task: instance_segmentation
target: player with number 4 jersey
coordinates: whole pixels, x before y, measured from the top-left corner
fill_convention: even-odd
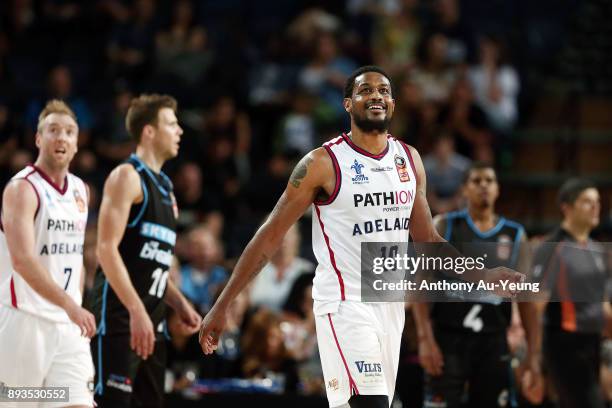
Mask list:
[[[176,156],[182,131],[176,117],[176,102],[172,97],[161,95],[143,95],[132,100],[126,119],[127,129],[138,142],[136,153],[110,173],[105,185],[99,219],[97,251],[101,268],[97,273],[92,306],[98,321],[98,332],[92,343],[96,374],[95,399],[99,407],[163,406],[165,363],[166,358],[164,337],[166,304],[175,309],[182,322],[179,329],[185,334],[195,333],[199,327],[200,317],[168,278],[173,259],[176,239],[175,225],[178,212],[170,181],[160,169],[165,161]]]
[[[440,407],[451,408],[467,406],[474,407],[496,407],[517,406],[510,364],[510,353],[506,338],[506,332],[512,321],[512,303],[495,296],[485,296],[477,301],[439,302],[434,304],[418,303],[413,307],[419,340],[419,355],[421,363],[427,374],[424,407]],[[468,204],[465,210],[437,216],[433,221],[440,234],[466,255],[474,257],[484,256],[486,268],[501,266],[526,270],[529,262],[525,245],[526,237],[522,226],[495,214],[494,207],[499,191],[495,170],[489,164],[475,163],[467,170],[463,188],[463,192]],[[527,337],[528,353],[524,369],[523,392],[531,402],[540,402],[542,392],[540,371],[539,330],[535,305],[531,303],[519,303],[518,308]]]

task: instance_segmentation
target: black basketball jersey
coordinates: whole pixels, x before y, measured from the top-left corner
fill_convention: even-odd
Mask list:
[[[156,174],[141,161],[136,155],[132,154],[126,162],[134,166],[140,177],[143,194],[143,201],[132,206],[125,232],[119,247],[119,251],[128,271],[130,279],[152,320],[155,331],[159,333],[164,331],[165,305],[163,301],[170,267],[172,263],[176,238],[176,221],[177,209],[171,182],[163,172]],[[100,268],[97,272],[94,287],[92,291],[93,297],[92,308],[98,322],[98,333],[103,334],[129,334],[129,314],[109,284]]]
[[[516,268],[519,254],[521,237],[524,233],[524,228],[519,224],[501,217],[492,229],[482,232],[476,227],[467,210],[452,212],[445,215],[446,225],[445,238],[466,256],[486,256],[484,264],[488,268],[502,266]],[[439,302],[434,304],[432,311],[432,318],[436,327],[446,328],[463,331],[467,333],[491,333],[505,330],[511,322],[512,302],[502,302],[498,296],[490,296],[490,302]],[[479,247],[478,243],[485,244]]]

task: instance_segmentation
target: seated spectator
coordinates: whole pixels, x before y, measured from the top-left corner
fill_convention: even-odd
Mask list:
[[[517,120],[518,114],[517,98],[520,88],[520,81],[516,70],[505,61],[504,48],[500,41],[493,37],[483,37],[480,44],[479,64],[470,68],[469,77],[473,87],[477,104],[486,114],[490,124],[495,131],[501,134],[505,134],[511,131]]]
[[[434,215],[458,209],[461,205],[462,198],[461,191],[464,175],[470,164],[470,160],[455,151],[454,140],[452,136],[447,132],[442,131],[437,137],[432,152],[424,157],[423,162],[427,177],[427,194],[428,202]]]
[[[395,78],[404,74],[409,70],[416,61],[417,47],[420,39],[421,31],[421,25],[416,14],[416,9],[418,5],[418,0],[403,0],[398,2],[401,8],[391,14],[379,17],[372,36],[372,44],[371,48],[374,54],[374,59],[377,65],[382,66],[391,76]]]
[[[10,159],[13,154],[17,149],[18,145],[18,140],[17,131],[8,104],[0,100],[0,182],[2,186],[7,182],[10,173],[8,172]]]
[[[248,323],[242,340],[243,360],[242,367],[243,375],[247,378],[266,378],[279,381],[284,384],[284,393],[295,393],[297,389],[298,378],[296,361],[286,347],[281,328],[281,320],[278,314],[266,309],[261,309],[252,316]]]
[[[323,105],[321,108],[330,111],[335,121],[346,116],[342,103],[343,101],[343,90],[346,79],[355,68],[356,70],[356,64],[351,59],[344,57],[339,49],[336,38],[330,33],[322,33],[316,40],[313,54],[310,60],[302,70],[299,76],[299,83],[300,87],[317,96]]]
[[[188,263],[181,268],[181,290],[190,300],[194,302],[202,313],[206,313],[211,307],[216,293],[219,287],[225,284],[228,278],[228,273],[219,263],[222,257],[219,243],[210,231],[203,227],[196,227],[188,233]]]
[[[279,153],[293,154],[303,156],[313,149],[318,142],[315,121],[313,117],[314,101],[313,96],[304,91],[297,91],[292,101],[291,111],[281,120],[280,133],[275,150]]]
[[[202,171],[199,165],[193,162],[186,162],[181,164],[173,178],[174,184],[174,191],[179,209],[179,217],[177,221],[179,228],[187,228],[188,226],[200,223],[204,221],[205,215],[219,210],[221,206],[220,199],[209,192],[204,193]]]
[[[298,257],[298,252],[300,241],[298,225],[294,224],[288,231],[284,238],[278,251],[271,259],[269,263],[264,267],[255,279],[252,285],[251,292],[251,301],[254,306],[264,306],[275,311],[280,311],[296,279],[304,273],[313,272],[314,267],[310,262]]]
[[[475,160],[490,163],[494,162],[493,147],[493,136],[490,131],[486,115],[484,113],[475,102],[470,82],[467,79],[463,78],[456,82],[453,88],[449,103],[442,108],[439,115],[439,123],[447,129],[448,129],[455,139],[458,152]]]
[[[119,77],[128,79],[133,84],[138,84],[150,74],[151,63],[154,49],[154,40],[158,24],[156,20],[156,2],[152,0],[139,0],[133,2],[128,20],[122,19],[126,16],[121,13],[110,13],[118,18],[119,23],[112,28],[111,37],[107,49],[107,54],[113,74]],[[122,7],[114,7],[118,10]]]
[[[156,35],[156,53],[158,74],[167,74],[187,86],[193,86],[203,77],[212,63],[213,56],[211,51],[207,49],[207,34],[205,29],[194,21],[192,2],[188,0],[182,0],[174,3],[173,18],[170,27]]]
[[[34,134],[36,133],[38,121],[38,114],[42,109],[44,101],[55,98],[66,101],[76,115],[79,128],[79,138],[78,143],[80,147],[88,145],[90,141],[90,132],[94,124],[92,114],[89,105],[85,99],[73,93],[73,79],[70,70],[65,65],[58,65],[49,72],[47,80],[47,95],[43,98],[35,98],[29,101],[26,107],[25,116],[26,132],[24,141],[27,147],[32,148],[35,139]]]
[[[424,101],[440,104],[444,104],[448,101],[452,88],[456,78],[456,72],[447,62],[446,57],[448,44],[448,40],[443,34],[437,33],[424,38],[419,48],[419,63],[412,74],[411,78],[421,90]]]
[[[282,316],[284,321],[282,325],[286,340],[285,342],[287,347],[298,360],[303,360],[312,358],[316,341],[315,325],[313,309],[312,289],[314,274],[310,273],[302,273],[294,282],[287,298],[282,308]]]
[[[223,183],[222,190],[228,198],[234,197],[239,190],[241,185],[249,179],[250,173],[249,153],[251,144],[251,128],[248,116],[237,109],[235,101],[231,96],[221,96],[215,101],[211,110],[205,116],[202,132],[208,140],[207,156],[209,160],[207,164],[211,171],[221,176],[219,181]]]
[[[118,89],[114,96],[112,106],[108,108],[110,112],[106,115],[96,139],[95,148],[103,163],[110,169],[117,165],[128,157],[130,153],[134,151],[135,146],[135,142],[127,131],[125,124],[125,118],[130,102],[133,97],[133,93],[125,87]]]

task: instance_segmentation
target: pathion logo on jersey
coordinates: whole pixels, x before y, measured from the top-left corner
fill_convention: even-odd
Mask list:
[[[141,250],[140,254],[140,258],[155,261],[166,266],[170,267],[172,263],[173,255],[170,250],[165,250],[159,249],[159,242],[155,241],[150,241],[145,243]]]
[[[369,181],[368,177],[363,174],[361,170],[365,167],[364,165],[360,163],[355,159],[353,164],[352,164],[350,168],[355,171],[355,177],[350,178],[352,179],[353,184],[364,184],[369,183]]]

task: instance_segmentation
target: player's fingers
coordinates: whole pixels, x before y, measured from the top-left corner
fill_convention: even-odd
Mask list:
[[[151,355],[152,355],[154,350],[155,344],[155,335],[153,331],[151,331],[148,333],[147,340],[147,351],[146,349],[147,354],[147,358]]]

